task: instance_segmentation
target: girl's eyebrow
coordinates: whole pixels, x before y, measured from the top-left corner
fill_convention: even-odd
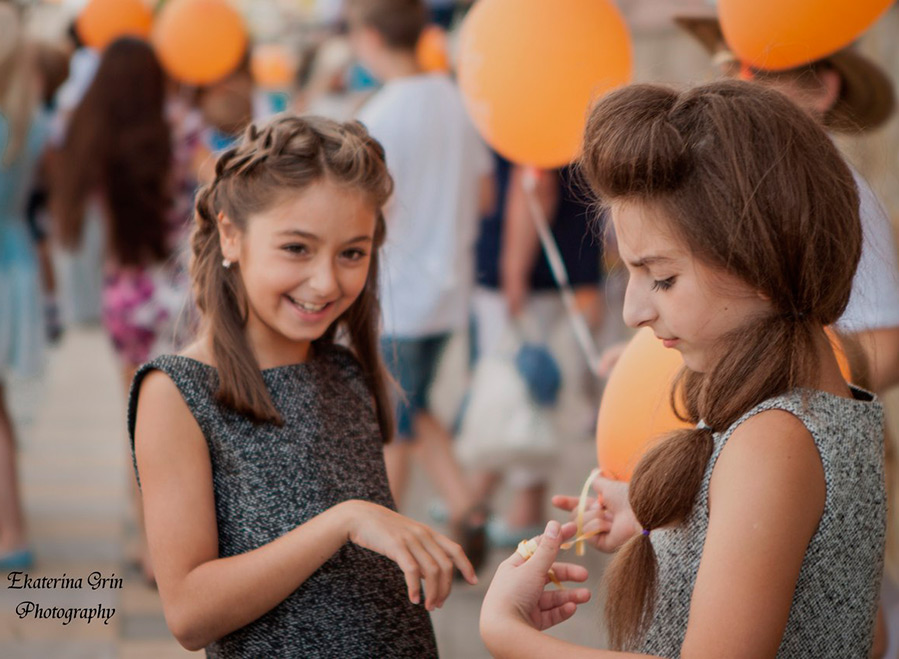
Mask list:
[[[297,236],[312,241],[317,242],[321,241],[320,237],[314,234],[297,229],[287,229],[277,233],[276,236]],[[349,244],[359,242],[373,242],[373,237],[363,234],[348,240],[343,244]]]
[[[645,267],[654,264],[670,262],[676,260],[670,256],[660,255],[649,255],[641,258],[635,261],[631,261],[630,265],[635,268]]]

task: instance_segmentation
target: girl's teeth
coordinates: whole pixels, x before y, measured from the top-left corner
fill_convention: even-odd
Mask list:
[[[290,298],[292,302],[303,309],[310,312],[316,312],[320,311],[325,308],[326,304],[324,305],[313,305],[297,301],[292,298]]]

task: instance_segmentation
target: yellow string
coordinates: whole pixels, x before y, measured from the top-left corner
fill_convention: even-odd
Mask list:
[[[576,524],[577,528],[575,537],[571,540],[561,544],[560,549],[567,550],[576,545],[576,554],[581,557],[584,553],[584,541],[600,533],[599,528],[584,534],[583,529],[583,518],[590,486],[599,473],[599,469],[593,469],[587,479],[582,489],[577,510]],[[532,557],[538,548],[538,542],[534,539],[525,539],[520,542],[516,550],[519,555],[526,561]],[[549,569],[547,577],[560,589],[564,591],[565,587],[557,578],[552,569]]]

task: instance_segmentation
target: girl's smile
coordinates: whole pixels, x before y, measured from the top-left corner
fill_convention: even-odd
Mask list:
[[[262,367],[304,361],[311,342],[321,337],[361,294],[368,278],[376,216],[371,202],[362,192],[322,179],[296,193],[291,194],[269,209],[249,216],[246,231],[241,233],[226,217],[221,220],[223,255],[238,264],[236,275],[240,277],[246,294],[248,311],[246,329],[250,343]]]

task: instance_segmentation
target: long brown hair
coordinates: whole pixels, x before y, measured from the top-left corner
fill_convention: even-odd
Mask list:
[[[113,257],[122,265],[142,265],[163,260],[170,256],[168,213],[171,207],[171,179],[172,153],[170,129],[164,117],[165,77],[153,50],[146,42],[133,38],[121,38],[109,45],[104,52],[94,79],[68,125],[66,141],[55,171],[53,209],[59,224],[59,236],[62,243],[70,247],[79,245],[85,217],[85,201],[92,192],[99,191],[108,211],[109,243]]]
[[[281,116],[263,126],[249,125],[241,142],[223,153],[216,162],[214,180],[199,191],[195,209],[195,225],[191,238],[192,257],[191,272],[197,304],[203,314],[204,328],[208,332],[220,382],[217,396],[221,402],[257,421],[281,424],[283,420],[268,394],[257,362],[246,339],[244,329],[248,313],[247,300],[240,275],[233,269],[224,269],[216,216],[222,211],[240,230],[245,232],[249,216],[267,210],[284,198],[285,192],[298,193],[324,178],[365,193],[377,214],[368,278],[361,294],[318,340],[313,341],[313,347],[333,344],[339,332],[344,333],[360,363],[374,400],[383,441],[387,442],[393,436],[393,419],[386,374],[381,360],[378,341],[380,310],[378,295],[378,251],[385,238],[385,222],[381,210],[392,191],[392,180],[386,168],[383,148],[359,122],[340,123],[320,117]]]
[[[862,245],[858,195],[852,175],[828,137],[814,121],[779,93],[738,81],[719,81],[680,93],[657,85],[633,85],[607,95],[590,112],[581,167],[594,192],[606,204],[629,200],[652,205],[694,257],[710,267],[731,273],[771,300],[772,314],[751,320],[721,340],[713,367],[703,374],[683,369],[678,382],[686,402],[686,419],[707,427],[675,432],[663,439],[638,464],[629,487],[630,504],[643,529],[650,530],[681,523],[691,512],[713,448],[713,432],[722,432],[759,402],[816,380],[815,337],[845,311]],[[626,543],[606,572],[606,616],[613,648],[634,648],[642,641],[653,614],[657,576],[655,552],[645,532]]]

